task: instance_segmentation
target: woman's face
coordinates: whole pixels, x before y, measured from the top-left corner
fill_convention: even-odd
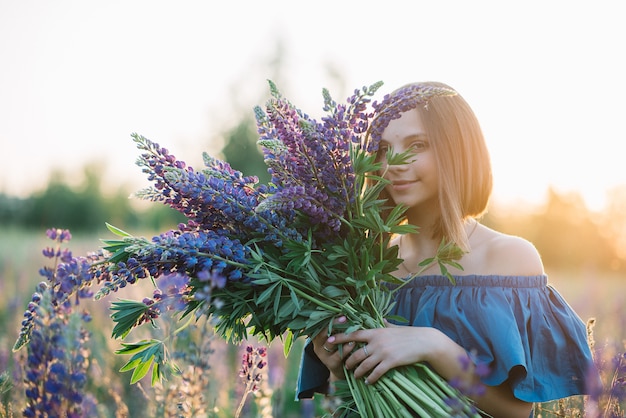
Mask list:
[[[384,177],[392,182],[386,189],[396,204],[404,204],[410,208],[414,208],[427,206],[438,207],[438,171],[434,151],[425,130],[419,113],[415,109],[401,114],[400,118],[392,120],[382,134],[379,156],[383,163],[383,169]],[[409,163],[400,165],[388,165],[385,156],[386,152],[401,153],[410,150],[414,155],[408,159]]]

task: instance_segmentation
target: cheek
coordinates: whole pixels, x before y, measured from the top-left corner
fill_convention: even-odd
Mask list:
[[[438,176],[438,166],[436,160],[432,154],[418,154],[414,159],[413,163],[411,164],[418,168],[426,174]]]
[[[380,170],[375,172],[374,174],[379,176],[386,177],[388,173],[389,166],[386,161],[383,161],[381,164],[381,168]]]

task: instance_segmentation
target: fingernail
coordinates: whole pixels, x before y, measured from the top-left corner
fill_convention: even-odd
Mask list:
[[[356,343],[354,341],[350,341],[348,344],[350,346],[352,346]]]
[[[365,385],[369,385],[369,383],[367,379],[365,379],[364,382]]]
[[[345,323],[347,319],[346,318],[345,316],[342,316],[338,318],[338,322],[341,323]]]
[[[333,343],[335,341],[335,337],[334,336],[330,336],[327,340],[328,343]]]

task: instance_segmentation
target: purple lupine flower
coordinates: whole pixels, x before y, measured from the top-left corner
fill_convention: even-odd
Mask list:
[[[23,411],[23,416],[83,416],[81,405],[87,380],[87,372],[89,365],[89,350],[87,345],[90,335],[81,323],[89,319],[89,315],[72,311],[62,304],[55,303],[54,287],[41,285],[37,288],[41,293],[37,293],[28,308],[33,314],[32,326],[24,368],[24,380],[27,403]]]
[[[121,261],[113,266],[100,266],[99,269],[107,269],[105,275],[108,279],[95,297],[100,297],[134,283],[139,279],[146,277],[158,278],[173,275],[179,280],[182,276],[187,279],[202,277],[209,271],[214,274],[223,276],[226,280],[246,283],[250,281],[246,274],[247,267],[250,257],[250,248],[242,244],[238,240],[229,238],[223,232],[207,231],[177,231],[173,230],[154,237],[151,242],[145,240],[136,242],[128,251],[133,255],[125,261]]]
[[[347,210],[355,198],[355,175],[351,158],[352,144],[361,143],[360,134],[367,130],[369,115],[366,110],[369,97],[375,90],[365,88],[363,92],[358,91],[348,100],[349,108],[333,101],[325,90],[325,110],[331,114],[323,119],[323,123],[319,123],[297,109],[275,92],[274,99],[269,101],[264,112],[259,108],[255,109],[260,140],[268,170],[277,189],[262,202],[258,207],[280,212],[294,210],[306,216],[308,222],[317,225],[316,237],[325,238],[340,231]]]
[[[232,169],[229,164],[205,155],[206,170],[197,172],[182,161],[178,160],[164,148],[142,136],[134,135],[134,139],[140,149],[146,151],[137,162],[149,176],[149,180],[156,184],[152,187],[137,194],[154,201],[162,201],[180,212],[200,226],[210,229],[229,227],[236,223],[228,216],[221,214],[222,210],[230,210],[225,205],[229,204],[234,207],[238,204],[242,206],[239,211],[251,213],[250,207],[254,207],[256,193],[254,186],[259,180],[255,177],[244,177],[241,172]],[[224,193],[229,193],[233,195],[232,199],[225,198],[221,200],[217,198]]]
[[[75,297],[75,303],[78,304],[80,298],[90,298],[94,295],[89,289],[94,278],[91,266],[99,257],[92,254],[86,257],[74,257],[69,249],[60,248],[61,243],[69,241],[72,234],[67,230],[53,228],[47,230],[46,235],[57,243],[56,248],[47,247],[42,251],[45,257],[54,259],[54,266],[44,266],[38,271],[46,280],[38,285],[24,314],[24,318],[18,338],[14,346],[15,351],[28,343],[37,316],[38,306],[44,293],[48,293],[51,297],[50,302],[55,306],[63,306],[67,309],[71,297]]]
[[[141,197],[156,201],[162,201],[183,214],[188,218],[187,226],[181,226],[180,230],[209,230],[222,231],[243,241],[254,239],[275,240],[276,245],[280,246],[284,238],[299,239],[299,233],[288,225],[292,223],[294,214],[282,213],[280,217],[275,213],[270,214],[255,210],[259,202],[269,190],[268,186],[258,185],[258,179],[253,176],[246,177],[240,172],[231,168],[229,164],[204,154],[205,170],[197,171],[178,160],[157,144],[141,136],[134,136],[139,148],[146,151],[138,163],[144,167],[143,171],[149,174],[149,178],[156,185],[137,193]]]
[[[260,371],[267,365],[267,361],[265,359],[267,355],[267,349],[264,347],[259,347],[255,348],[249,344],[245,349],[244,353],[242,356],[242,363],[239,376],[242,377],[246,385],[247,390],[253,392],[258,390],[258,386],[263,376]]]
[[[46,231],[46,234],[51,240],[56,241],[60,243],[71,240],[71,234],[69,230],[65,230],[56,228],[51,228]]]
[[[67,303],[71,296],[76,295],[76,303],[82,298],[89,298],[94,295],[88,290],[94,278],[93,274],[90,270],[92,264],[100,258],[98,255],[92,254],[85,257],[74,257],[69,249],[65,248],[60,248],[60,244],[71,239],[71,234],[69,230],[55,229],[49,229],[46,234],[51,239],[58,243],[56,249],[47,246],[43,251],[43,255],[49,258],[55,258],[57,261],[54,267],[45,266],[40,269],[40,275],[46,278],[53,289],[55,297],[53,303],[57,304]]]
[[[456,388],[462,394],[471,398],[479,397],[484,395],[486,391],[486,385],[480,379],[487,377],[491,372],[490,367],[485,362],[478,361],[474,350],[458,358],[463,371],[471,371],[477,377],[476,381],[472,382],[458,378],[454,378],[449,381],[451,387]],[[463,409],[464,405],[459,398],[448,398],[445,403],[452,408],[451,413],[460,413]],[[471,412],[476,413],[475,408]]]
[[[78,258],[63,258],[64,262],[59,264],[53,277],[52,282],[55,294],[55,300],[59,303],[66,303],[72,295],[76,295],[76,304],[82,298],[92,298],[93,292],[89,289],[94,278],[93,272],[91,270],[92,262],[89,258],[82,257]]]
[[[41,301],[42,295],[47,289],[49,285],[45,282],[40,282],[37,287],[36,291],[32,296],[26,310],[23,315],[24,319],[22,320],[21,327],[18,338],[14,344],[13,351],[16,351],[25,345],[29,343],[37,315],[39,304]]]
[[[153,299],[158,301],[159,309],[164,309],[170,311],[183,311],[186,307],[190,291],[189,280],[187,276],[177,273],[173,273],[161,277],[158,282],[159,288],[154,290],[153,295]]]

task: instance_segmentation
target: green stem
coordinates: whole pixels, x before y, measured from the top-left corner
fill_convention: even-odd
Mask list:
[[[447,416],[444,399],[438,397],[436,393],[426,384],[424,380],[418,378],[414,380],[408,378],[398,371],[396,371],[390,381],[401,393],[410,393],[415,394],[416,399],[418,400],[432,411],[436,412],[443,416]]]
[[[342,308],[338,308],[339,307],[332,306],[319,300],[319,297],[314,297],[310,295],[304,291],[296,287],[292,287],[292,290],[296,292],[300,296],[306,299],[331,312],[336,313],[343,313],[343,307],[349,307],[349,305],[341,305]]]
[[[371,408],[371,404],[364,399],[363,394],[358,387],[358,382],[351,371],[346,370],[344,364],[344,372],[346,375],[346,381],[349,387],[350,392],[355,402],[355,405],[357,409],[359,414],[364,418],[370,417],[375,418],[375,417]]]
[[[239,418],[240,415],[245,404],[245,402],[248,396],[251,391],[251,383],[249,382],[246,386],[244,393],[241,400],[235,413],[235,418]]]
[[[366,298],[371,307],[373,307],[372,311],[374,312],[376,316],[371,322],[369,321],[364,321],[365,323],[365,327],[368,329],[373,328],[377,328],[383,326],[384,326],[384,319],[377,308],[375,304],[372,300],[370,295],[369,293],[366,297]]]
[[[178,328],[169,336],[166,338],[169,338],[176,335],[185,329],[192,324],[193,320],[195,319],[194,315],[189,315],[189,317],[187,321],[182,326]]]
[[[382,397],[389,403],[389,407],[392,408],[392,412],[388,416],[410,418],[414,416],[407,408],[406,406],[401,403],[396,395],[383,380],[376,383],[375,385],[380,391]]]
[[[378,381],[380,382],[388,387],[390,391],[396,395],[401,400],[406,403],[410,410],[416,412],[418,416],[429,417],[433,416],[427,411],[421,407],[417,400],[423,401],[417,388],[413,387],[411,391],[402,389],[397,386],[390,377],[384,376]]]
[[[413,274],[402,283],[390,291],[391,294],[394,294],[407,284],[409,283],[415,278],[421,275],[424,271],[437,262],[437,258],[435,257],[429,263],[422,267],[419,271],[414,274]]]

